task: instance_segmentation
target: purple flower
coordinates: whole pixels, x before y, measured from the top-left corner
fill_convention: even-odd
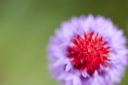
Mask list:
[[[62,23],[61,28],[56,30],[56,35],[54,36],[50,39],[50,43],[48,47],[48,57],[51,62],[50,63],[50,69],[55,77],[65,85],[113,85],[120,82],[123,75],[124,75],[125,67],[127,64],[127,55],[128,51],[126,47],[126,39],[123,35],[123,30],[117,28],[117,26],[113,25],[112,21],[101,16],[93,17],[93,15],[88,15],[90,16],[81,16],[80,18],[74,17],[69,21],[65,22]]]

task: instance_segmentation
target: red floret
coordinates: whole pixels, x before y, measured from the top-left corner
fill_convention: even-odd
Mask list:
[[[107,61],[111,60],[107,58],[109,57],[108,53],[110,52],[110,48],[112,47],[107,46],[107,42],[105,42],[102,38],[102,37],[97,34],[93,32],[92,32],[88,34],[85,34],[82,36],[79,35],[75,37],[72,41],[73,45],[68,46],[68,53],[67,57],[71,58],[72,61],[71,62],[75,65],[73,66],[81,71],[85,70],[86,68],[87,73],[91,76],[93,75],[96,70],[100,69],[100,67],[101,65],[106,66],[108,65]]]

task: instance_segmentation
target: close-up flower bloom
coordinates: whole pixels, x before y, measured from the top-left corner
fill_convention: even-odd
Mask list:
[[[48,46],[48,57],[50,61],[50,69],[53,74],[53,76],[63,84],[66,85],[113,85],[117,83],[120,83],[122,78],[124,75],[127,64],[127,55],[128,51],[126,45],[127,40],[126,39],[123,34],[123,30],[120,29],[115,25],[113,23],[110,19],[105,18],[101,16],[97,16],[95,17],[92,15],[87,15],[89,16],[74,17],[70,20],[62,23],[61,28],[56,30],[55,32],[55,36],[51,37],[50,39],[50,43]]]

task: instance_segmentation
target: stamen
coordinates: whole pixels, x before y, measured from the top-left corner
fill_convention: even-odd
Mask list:
[[[79,35],[75,37],[72,41],[72,44],[74,45],[68,46],[68,53],[67,57],[71,58],[72,61],[71,61],[74,65],[75,68],[81,70],[79,71],[83,71],[85,68],[86,70],[89,75],[93,75],[96,70],[98,71],[98,68],[99,70],[101,65],[105,66],[109,63],[106,62],[110,60],[111,59],[108,59],[111,46],[110,48],[107,44],[107,42],[103,41],[103,37],[100,36],[96,33],[92,32],[88,34],[84,34],[84,37],[82,37]]]

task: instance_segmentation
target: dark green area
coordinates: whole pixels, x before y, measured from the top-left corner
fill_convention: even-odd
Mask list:
[[[57,85],[57,82],[53,79],[51,77],[49,73],[47,65],[48,61],[46,57],[46,47],[48,43],[49,39],[49,37],[53,35],[56,28],[59,28],[62,21],[68,20],[73,16],[87,15],[91,13],[92,14],[96,16],[97,15],[102,15],[108,18],[112,19],[113,22],[120,28],[124,29],[125,33],[125,34],[128,38],[128,0],[0,0],[0,85]],[[122,81],[123,82],[119,85],[127,85],[128,72],[126,72],[126,74]]]

